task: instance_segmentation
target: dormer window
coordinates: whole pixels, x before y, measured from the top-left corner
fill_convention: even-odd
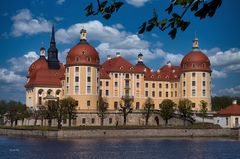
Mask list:
[[[89,62],[91,62],[91,57],[88,57],[87,60]]]
[[[75,58],[75,62],[78,62],[80,58],[78,56],[76,57]]]
[[[203,62],[202,67],[205,68],[205,63],[204,64]]]
[[[195,68],[195,64],[192,64],[192,68]]]
[[[85,55],[85,51],[82,51],[82,55]]]

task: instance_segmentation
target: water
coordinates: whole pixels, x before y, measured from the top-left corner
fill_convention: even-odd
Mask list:
[[[133,139],[88,139],[66,140],[45,139],[33,138],[24,138],[4,137],[0,136],[0,158],[19,159],[23,158],[26,159],[73,159],[78,158],[85,159],[83,158],[95,159],[118,159],[122,158],[127,159],[139,159],[143,158],[150,159],[199,159],[240,159],[240,140],[217,138],[155,138]]]

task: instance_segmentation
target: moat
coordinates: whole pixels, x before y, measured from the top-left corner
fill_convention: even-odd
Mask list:
[[[51,159],[56,158],[60,159],[75,158],[97,158],[110,159],[114,158],[118,159],[123,158],[127,159],[142,158],[151,158],[162,159],[166,158],[171,159],[179,158],[186,159],[186,158],[193,159],[201,159],[205,158],[218,159],[224,159],[226,158],[231,159],[240,158],[239,148],[240,150],[240,141],[235,139],[225,138],[139,138],[103,139],[98,138],[92,139],[83,139],[65,140],[30,138],[24,138],[6,137],[0,136],[0,150],[1,158],[9,158],[13,159],[15,158],[20,159],[18,158]]]

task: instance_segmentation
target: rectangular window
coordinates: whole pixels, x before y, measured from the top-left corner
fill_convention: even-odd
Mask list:
[[[204,89],[202,93],[203,93],[203,96],[206,96],[206,90]]]
[[[155,93],[156,92],[152,91],[152,97],[155,97]]]
[[[100,86],[102,86],[102,81],[100,81]]]
[[[186,90],[183,90],[183,96],[186,96]]]
[[[69,86],[65,87],[68,89],[66,91],[68,96],[69,92]]]
[[[162,84],[160,82],[159,84],[159,88],[162,88]]]
[[[90,100],[87,101],[87,105],[89,108],[90,104]]]
[[[87,93],[91,93],[91,86],[87,86]]]
[[[112,118],[109,118],[109,124],[112,124]]]
[[[183,85],[184,88],[186,86],[186,82],[184,80]]]
[[[87,72],[90,73],[91,71],[91,67],[87,67]]]
[[[136,78],[139,79],[139,75],[137,73]]]
[[[196,75],[196,73],[192,73],[192,77],[195,77]]]
[[[204,88],[206,85],[206,81],[202,81],[204,82],[202,84]]]
[[[177,97],[177,91],[175,91],[175,97]]]
[[[86,124],[86,118],[82,118],[82,124]]]
[[[175,88],[177,88],[177,83],[175,83]]]
[[[115,87],[118,87],[118,82],[115,82]]]
[[[106,86],[109,86],[109,82],[107,80],[106,82]]]
[[[114,103],[114,110],[117,110],[118,108],[118,102],[116,100]]]
[[[77,75],[75,78],[75,82],[79,82],[79,77]]]
[[[75,67],[75,72],[79,72],[79,67]]]
[[[192,89],[192,96],[196,96],[196,90],[194,89]]]
[[[171,92],[171,97],[173,97],[173,92]]]
[[[139,89],[139,85],[140,85],[138,81],[136,84],[137,89],[138,87]]]
[[[95,122],[95,118],[92,118],[91,121],[92,124],[96,123]]]
[[[228,125],[228,117],[226,117],[226,125]]]
[[[162,93],[163,92],[159,91],[159,97],[162,97]]]
[[[75,86],[75,94],[78,94],[79,92],[79,86]]]
[[[67,77],[67,83],[69,83],[69,77]]]
[[[148,97],[148,91],[145,91],[145,97]]]
[[[136,102],[136,110],[139,110],[140,106],[140,102]]]
[[[106,96],[109,96],[109,90],[106,90]]]
[[[171,88],[173,89],[173,84],[171,84]]]
[[[39,103],[37,104],[42,105],[42,97],[39,97]]]
[[[87,77],[87,82],[91,82],[91,77]]]
[[[145,83],[145,87],[148,88],[148,83]]]
[[[196,81],[192,81],[192,86],[196,86]]]
[[[168,99],[168,92],[166,92],[166,96]]]
[[[201,75],[204,77],[206,77],[206,74],[204,73]]]
[[[152,83],[152,88],[155,88],[155,83]]]
[[[192,103],[192,108],[195,108],[196,104],[197,103]]]
[[[166,89],[168,89],[168,84],[166,84]]]
[[[115,78],[118,78],[118,74],[116,72],[115,74]]]

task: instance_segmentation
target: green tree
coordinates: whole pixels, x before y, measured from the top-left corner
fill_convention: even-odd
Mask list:
[[[164,99],[160,105],[160,115],[163,119],[164,121],[165,119],[165,126],[169,125],[168,124],[168,120],[171,119],[174,115],[176,105],[173,101],[169,99],[165,99],[165,101]]]
[[[185,125],[186,119],[192,116],[192,102],[188,99],[181,99],[180,101],[179,99],[178,110],[179,112],[182,116],[184,120],[184,127]]]
[[[152,98],[148,97],[145,102],[144,105],[144,107],[143,114],[145,118],[145,123],[147,127],[149,119],[150,118],[154,110],[154,100],[153,102]]]
[[[68,98],[65,98],[61,100],[60,101],[61,104],[60,105],[64,106],[66,109],[66,115],[67,113],[66,119],[67,117],[69,124],[68,124],[71,128],[71,123],[72,119],[75,119],[76,118],[77,108],[77,101],[71,97],[66,97]]]
[[[107,116],[106,111],[107,113],[108,108],[108,104],[106,100],[107,99],[105,99],[100,95],[99,94],[98,106],[97,104],[98,115],[100,118],[101,122],[101,126],[103,126],[104,122],[104,120]]]
[[[30,117],[31,115],[29,108],[25,105],[22,105],[19,109],[18,117],[22,122],[22,126],[24,123],[24,119],[26,119]]]
[[[46,106],[39,106],[38,109],[38,114],[41,120],[41,126],[43,126],[43,123],[44,119],[48,118],[47,117],[47,110]]]
[[[124,96],[124,98],[123,96],[120,102],[120,107],[119,111],[122,112],[124,120],[124,123],[122,124],[126,125],[127,119],[128,114],[131,113],[133,108],[132,109],[132,104],[134,99],[128,96]]]
[[[3,100],[0,100],[0,124],[4,124],[4,115],[6,114],[7,110],[7,102]]]
[[[204,0],[206,1],[200,0],[171,0],[169,6],[164,10],[167,14],[165,18],[160,19],[164,15],[158,16],[157,11],[154,7],[152,17],[146,21],[145,20],[139,28],[139,29],[138,33],[141,34],[145,32],[145,31],[150,32],[153,28],[157,28],[161,31],[169,30],[168,35],[173,39],[174,39],[176,35],[178,30],[185,31],[188,27],[190,23],[190,20],[185,20],[184,17],[187,13],[193,14],[196,17],[203,19],[207,17],[212,17],[214,16],[217,9],[221,6],[222,2],[222,0]],[[115,13],[119,11],[125,3],[120,1],[121,0],[93,0],[96,2],[90,2],[86,8],[85,7],[86,15],[86,16],[99,15],[100,15],[107,20],[111,18],[113,13]]]
[[[202,100],[200,102],[200,109],[201,107],[200,111],[200,115],[202,118],[204,124],[204,118],[207,117],[207,113],[208,109],[207,107],[208,103],[206,101]]]
[[[58,102],[54,100],[49,100],[46,102],[47,108],[47,112],[48,126],[51,127],[52,125],[52,120],[57,118],[58,104]],[[38,113],[39,115],[39,112]]]
[[[16,127],[19,119],[19,116],[21,108],[22,106],[23,108],[23,104],[19,102],[13,101],[9,101],[7,105],[8,105],[7,108],[6,116],[9,121],[10,119],[10,122],[11,128],[15,122],[15,125]]]

